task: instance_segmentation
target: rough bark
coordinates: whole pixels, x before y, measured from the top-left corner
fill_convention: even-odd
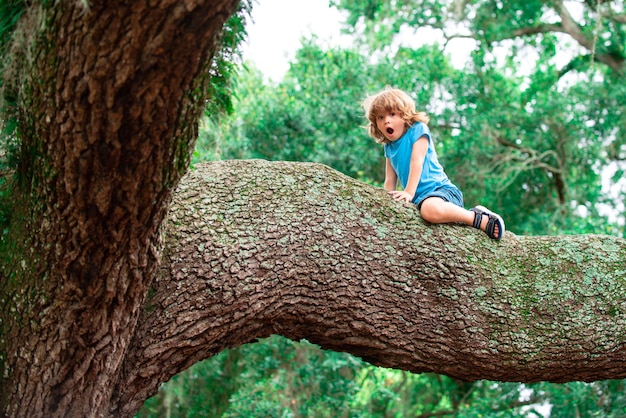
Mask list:
[[[224,22],[234,11],[237,0],[88,1],[30,2],[15,39],[13,89],[17,98],[21,152],[13,193],[15,204],[11,211],[10,231],[4,238],[0,287],[2,310],[0,415],[17,416],[75,417],[105,415],[150,282],[153,278],[161,245],[159,227],[167,210],[173,189],[187,168],[197,133],[197,121],[205,103],[203,93],[209,62]]]
[[[483,232],[461,225],[426,225],[413,206],[393,202],[385,192],[346,177],[322,165],[255,161],[230,161],[196,166],[180,184],[168,218],[162,267],[135,334],[114,399],[113,415],[128,415],[157,390],[160,382],[198,361],[221,351],[275,333],[297,340],[303,337],[328,349],[350,352],[378,365],[420,372],[431,371],[466,380],[487,379],[506,381],[585,381],[626,377],[626,286],[626,240],[605,236],[520,237],[508,232],[501,242],[490,240]]]

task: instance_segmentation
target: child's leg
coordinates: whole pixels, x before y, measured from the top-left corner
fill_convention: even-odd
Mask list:
[[[431,223],[451,223],[456,222],[463,223],[472,227],[476,213],[472,212],[445,200],[439,197],[429,197],[423,201],[420,210],[421,215],[423,219]],[[480,226],[481,230],[485,231],[489,220],[488,216],[483,216]],[[494,234],[496,238],[500,238],[500,232],[496,223]]]

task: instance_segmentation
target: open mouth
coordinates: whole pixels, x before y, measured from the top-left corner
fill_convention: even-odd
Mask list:
[[[390,135],[392,135],[394,131],[394,129],[389,127],[389,128],[386,129],[386,132]]]

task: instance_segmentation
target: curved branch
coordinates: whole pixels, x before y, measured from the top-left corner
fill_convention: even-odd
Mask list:
[[[584,48],[593,53],[591,55],[593,60],[603,63],[619,74],[622,74],[624,69],[624,57],[605,52],[601,53],[596,53],[594,44],[595,40],[586,36],[581,29],[579,24],[575,21],[562,1],[560,0],[555,1],[555,7],[561,18],[562,31],[570,36]]]
[[[557,24],[542,23],[532,26],[522,28],[512,31],[510,35],[505,35],[497,39],[499,41],[516,37],[521,37],[546,33],[562,33],[570,36],[583,48],[591,52],[590,57],[592,61],[596,61],[606,65],[619,74],[623,74],[625,57],[608,52],[599,53],[595,51],[594,43],[594,39],[589,37],[584,34],[580,26],[574,19],[562,0],[557,0],[553,2],[555,10],[559,15],[561,22]],[[601,18],[605,17],[619,23],[623,23],[624,15],[611,12],[609,13],[600,13]],[[572,69],[571,63],[561,71],[562,75]]]
[[[605,13],[601,14],[602,17],[613,21],[620,24],[625,24],[626,22],[626,13],[618,13],[613,12],[609,13]]]
[[[548,33],[556,32],[563,33],[569,33],[561,25],[555,24],[537,24],[539,25],[521,28],[513,31],[512,34],[515,37],[520,37],[530,35],[534,35]],[[509,38],[507,37],[502,39]]]
[[[559,15],[561,19],[561,25],[564,32],[568,34],[587,50],[593,50],[593,40],[585,36],[577,22],[573,18],[564,4],[562,0],[558,0],[554,2],[555,4],[555,8]]]
[[[159,383],[187,367],[222,350],[276,333],[295,340],[305,338],[325,348],[350,352],[374,364],[417,372],[433,371],[465,380],[488,379],[504,381],[551,381],[590,380],[626,377],[626,336],[626,240],[604,236],[522,237],[508,232],[501,242],[492,241],[476,229],[453,225],[425,225],[413,206],[393,202],[383,190],[363,184],[318,164],[253,161],[232,161],[198,165],[186,176],[177,191],[166,229],[166,248],[160,272],[129,351],[117,389],[114,415],[128,414],[158,389]]]

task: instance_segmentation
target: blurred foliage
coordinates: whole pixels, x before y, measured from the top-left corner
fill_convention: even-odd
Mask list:
[[[197,364],[163,384],[157,395],[147,401],[138,413],[136,418],[203,417],[330,417],[363,418],[386,417],[537,417],[550,416],[556,418],[587,417],[623,417],[626,413],[626,401],[625,382],[616,380],[589,383],[577,382],[562,384],[539,383],[527,384],[482,381],[463,382],[445,376],[428,373],[418,374],[372,366],[348,354],[322,350],[306,341],[294,342],[278,336],[273,336],[257,343],[222,352],[211,359]]]
[[[26,5],[23,0],[4,0],[0,6],[0,57],[4,58],[16,24],[23,13]]]
[[[237,11],[225,24],[221,36],[219,46],[213,58],[209,72],[210,81],[205,112],[206,117],[218,118],[225,113],[233,113],[233,100],[236,96],[234,89],[235,79],[240,66],[241,52],[240,46],[247,36],[245,29],[246,18],[251,14],[253,0],[241,0]]]
[[[323,51],[312,42],[306,42],[298,52],[289,74],[279,86],[265,85],[261,75],[254,68],[240,75],[236,92],[238,99],[237,110],[232,116],[216,125],[215,121],[205,121],[209,128],[200,133],[195,161],[237,158],[260,158],[272,160],[307,161],[321,162],[354,177],[372,181],[378,180],[384,162],[380,153],[363,135],[362,126],[364,122],[360,102],[364,90],[371,84],[366,58],[353,51],[332,50]]]
[[[25,4],[23,0],[5,0],[0,5],[0,91],[3,97],[0,97],[0,189],[4,189],[5,181],[5,172],[16,165],[15,155],[17,154],[18,142],[14,134],[17,123],[10,107],[14,104],[14,98],[7,95],[3,88],[5,83],[4,78],[6,69],[11,61],[8,52],[15,27],[17,22],[24,12]],[[4,212],[0,212],[0,217],[2,217]]]

